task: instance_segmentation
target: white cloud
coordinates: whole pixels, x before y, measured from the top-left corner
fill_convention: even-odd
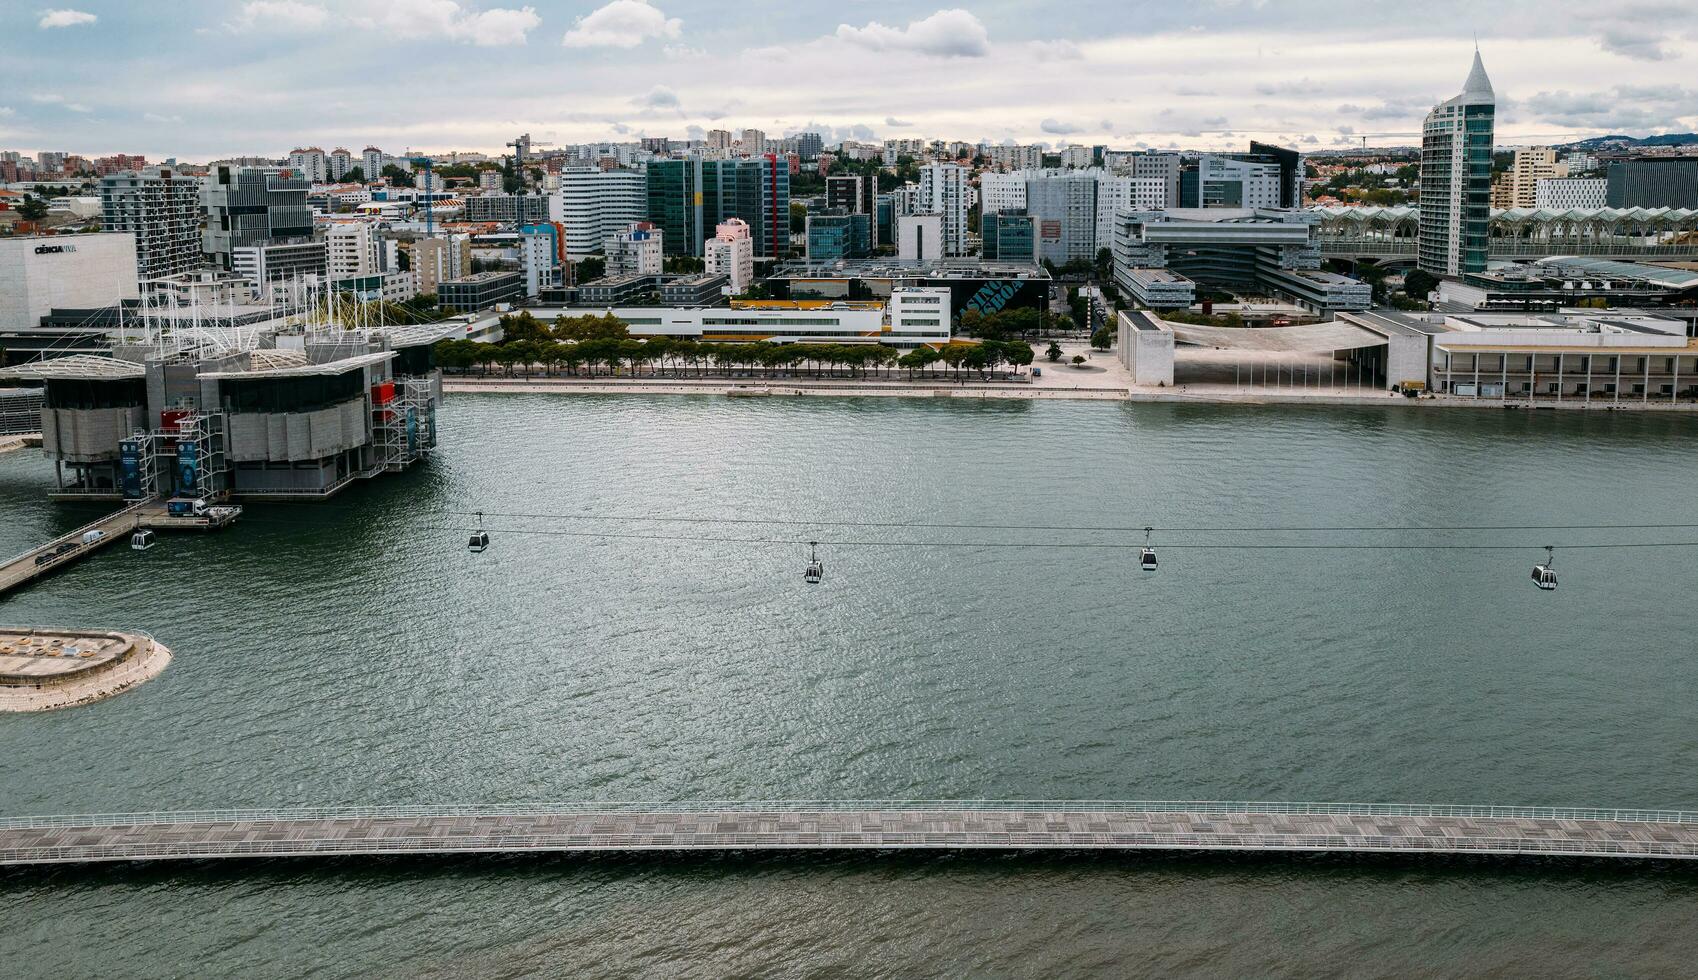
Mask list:
[[[290,0],[250,0],[242,5],[236,19],[225,24],[228,30],[238,33],[254,31],[267,32],[303,32],[319,30],[326,25],[330,17],[329,11],[322,6]]]
[[[0,106],[0,119],[13,117],[15,114],[15,110],[9,107],[4,106]]]
[[[893,117],[886,117],[885,122],[886,126],[898,129],[907,129],[913,126],[912,121],[903,120]]]
[[[526,43],[528,32],[538,27],[542,21],[533,7],[528,6],[518,9],[497,8],[468,15],[457,24],[452,36],[459,36],[479,46],[501,46],[522,45]]]
[[[1661,61],[1674,55],[1660,43],[1667,35],[1660,32],[1613,29],[1607,29],[1602,34],[1598,43],[1605,50],[1634,60]]]
[[[1039,128],[1043,133],[1054,135],[1068,135],[1077,133],[1081,131],[1081,127],[1060,121],[1054,118],[1046,118],[1041,121]]]
[[[183,123],[183,117],[179,115],[163,115],[151,112],[143,113],[143,121],[150,123],[159,124],[178,125]]]
[[[31,101],[38,104],[59,106],[69,111],[80,113],[89,113],[93,110],[85,104],[69,101],[62,95],[56,93],[38,93],[30,95]]]
[[[63,28],[94,23],[99,19],[95,14],[71,9],[52,9],[43,11],[37,25],[41,29]]]
[[[606,47],[628,49],[637,47],[650,38],[677,39],[681,34],[682,20],[669,18],[659,9],[642,0],[613,0],[605,5],[578,19],[575,27],[564,35],[562,42],[565,47],[582,48]]]
[[[634,104],[650,108],[676,108],[680,106],[680,100],[675,91],[665,86],[656,85],[645,95],[633,100]]]
[[[876,51],[906,51],[942,57],[984,57],[990,53],[988,30],[970,11],[957,8],[939,11],[922,20],[912,22],[905,28],[895,28],[874,21],[859,29],[842,23],[834,34],[840,40]]]
[[[249,0],[242,5],[236,18],[224,26],[233,33],[308,33],[338,26],[349,26],[407,40],[444,39],[468,42],[478,46],[525,45],[528,33],[542,23],[533,7],[471,10],[452,0],[346,0],[336,12],[323,5],[295,0]]]

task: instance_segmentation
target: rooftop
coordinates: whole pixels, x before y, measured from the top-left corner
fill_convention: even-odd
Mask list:
[[[21,380],[75,380],[94,381],[140,379],[147,373],[143,364],[92,354],[74,354],[0,369],[0,379]]]

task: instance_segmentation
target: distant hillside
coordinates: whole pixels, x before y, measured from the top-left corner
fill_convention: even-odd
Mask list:
[[[1601,136],[1562,145],[1564,149],[1596,149],[1607,145],[1618,144],[1630,147],[1674,146],[1692,144],[1698,144],[1698,134],[1690,133],[1666,134],[1641,138],[1637,138],[1621,135]]]

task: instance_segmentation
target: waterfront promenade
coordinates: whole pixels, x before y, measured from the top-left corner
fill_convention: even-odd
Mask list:
[[[1698,860],[1698,812],[1681,811],[1300,803],[1051,801],[585,803],[503,807],[313,808],[10,818],[0,821],[0,864],[19,865],[181,859],[497,853],[832,850],[1052,850],[1543,856],[1616,859]]]

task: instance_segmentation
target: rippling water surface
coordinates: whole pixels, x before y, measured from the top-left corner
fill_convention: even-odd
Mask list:
[[[1260,543],[1505,544],[1510,551],[1204,549],[1247,540],[1243,532],[1160,531],[1161,571],[1138,573],[1133,552],[1068,546],[1142,541],[1142,533],[1008,530],[1019,525],[1183,528],[1698,523],[1698,423],[1664,416],[1352,409],[1281,410],[1151,405],[488,395],[452,398],[437,461],[317,506],[260,505],[222,536],[166,538],[145,556],[117,548],[0,603],[4,621],[146,628],[175,650],[172,668],[141,688],[95,706],[40,716],[0,716],[0,814],[250,805],[758,797],[1294,799],[1698,807],[1698,654],[1693,645],[1694,549],[1582,550],[1561,545],[1698,539],[1698,530],[1281,534]],[[1690,927],[1694,876],[1567,866],[960,856],[345,862],[15,872],[0,876],[0,938],[35,974],[516,975],[620,973],[1059,974],[1113,969],[1173,973],[1670,973],[1698,955]],[[0,456],[0,551],[13,552],[94,513],[43,502],[51,470],[37,458]],[[1526,574],[1543,543],[1557,543],[1562,589],[1540,594]],[[491,551],[466,555],[461,530],[480,507],[491,515]],[[827,583],[804,587],[802,539],[826,541]],[[567,520],[558,515],[715,518],[713,522]],[[825,526],[817,521],[975,525],[970,528]]]

